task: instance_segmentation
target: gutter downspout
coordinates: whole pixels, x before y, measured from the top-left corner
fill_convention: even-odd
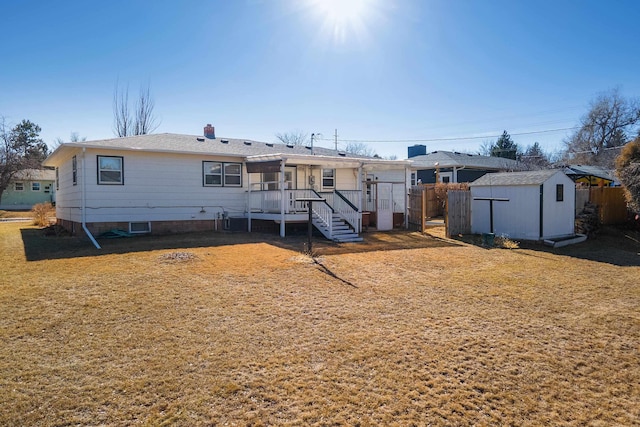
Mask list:
[[[86,169],[85,154],[87,148],[83,147],[82,152],[82,187],[81,198],[82,228],[91,241],[97,249],[101,249],[101,247],[88,229],[86,225]]]
[[[286,199],[285,201],[286,193],[284,186],[285,180],[284,181],[286,157],[281,159],[280,174],[280,180],[281,206],[281,210],[280,237],[285,237],[285,232],[286,226],[285,219]]]

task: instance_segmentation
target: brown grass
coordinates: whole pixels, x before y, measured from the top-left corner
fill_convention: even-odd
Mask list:
[[[23,224],[0,224],[0,421],[0,425],[430,425],[632,425],[640,422],[640,254],[640,244],[618,235],[555,252],[541,248],[503,250],[405,233],[369,234],[364,244],[317,244],[315,260],[301,254],[303,239],[239,234],[151,237],[105,241],[101,252],[74,238],[46,238]],[[621,262],[603,262],[597,254],[605,254]]]
[[[31,211],[22,210],[14,211],[0,210],[0,219],[24,218],[32,218],[33,213],[32,215]]]

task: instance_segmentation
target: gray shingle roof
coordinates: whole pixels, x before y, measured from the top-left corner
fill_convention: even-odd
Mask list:
[[[496,170],[523,170],[523,165],[519,162],[514,160],[502,158],[446,151],[437,151],[424,155],[416,156],[409,159],[412,163],[412,169],[433,169],[437,167],[441,168],[456,167],[465,167]]]
[[[70,146],[144,151],[165,152],[233,156],[241,157],[271,154],[282,154],[311,155],[311,147],[299,146],[292,146],[283,144],[262,142],[242,139],[222,138],[208,139],[202,136],[164,133],[90,141],[64,144],[64,146]],[[342,156],[350,158],[370,158],[370,157],[355,155],[321,147],[314,147],[314,154],[326,156]]]
[[[585,176],[592,176],[597,177],[608,180],[614,181],[615,179],[609,171],[598,166],[584,165],[569,165],[564,171],[566,175]]]
[[[493,173],[489,173],[469,184],[471,186],[495,186],[518,185],[538,185],[543,183],[552,176],[558,173],[562,173],[562,171],[557,169],[553,170],[545,170],[533,171],[515,172]]]

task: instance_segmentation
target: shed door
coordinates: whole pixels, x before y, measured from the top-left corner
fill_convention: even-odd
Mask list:
[[[377,201],[376,205],[377,217],[377,230],[393,230],[393,210],[392,187],[392,183],[377,183]]]

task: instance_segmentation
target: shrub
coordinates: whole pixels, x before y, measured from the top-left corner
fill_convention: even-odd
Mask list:
[[[35,204],[32,209],[33,217],[33,224],[42,227],[50,225],[49,217],[55,216],[55,209],[50,202]]]
[[[469,191],[469,183],[453,183],[435,183],[435,190],[438,201],[443,208],[445,206],[447,193],[450,190],[454,190]]]
[[[619,178],[625,189],[625,193],[627,200],[630,209],[637,213],[640,213],[640,137],[625,145],[616,161],[616,171]]]

